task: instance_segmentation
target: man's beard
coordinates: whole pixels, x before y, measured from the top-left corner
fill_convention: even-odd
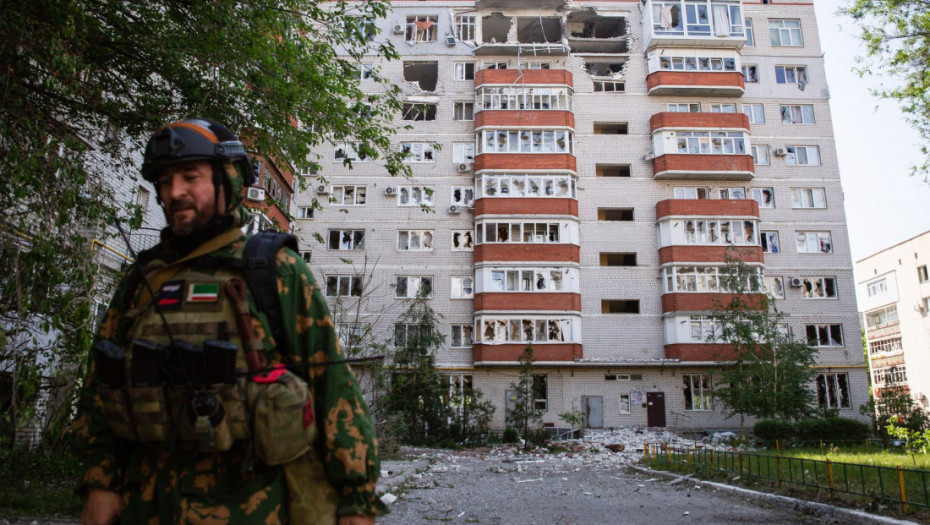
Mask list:
[[[167,220],[172,233],[177,237],[187,237],[200,231],[208,225],[212,217],[212,213],[208,213],[208,210],[201,210],[196,207],[193,200],[173,201],[167,215]],[[174,213],[181,210],[193,210],[194,216],[187,220],[177,220]]]

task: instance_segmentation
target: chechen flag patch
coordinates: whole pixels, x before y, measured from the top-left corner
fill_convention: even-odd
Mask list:
[[[194,283],[190,285],[187,300],[188,302],[199,303],[216,302],[219,297],[219,283]]]

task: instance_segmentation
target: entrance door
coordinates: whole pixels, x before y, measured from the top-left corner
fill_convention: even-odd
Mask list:
[[[650,427],[664,427],[666,424],[664,392],[647,392],[646,396],[647,400],[647,425]]]
[[[585,409],[585,417],[586,427],[596,429],[603,428],[603,396],[583,396],[583,402]]]

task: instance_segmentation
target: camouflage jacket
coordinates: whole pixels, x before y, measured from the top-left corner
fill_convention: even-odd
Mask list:
[[[247,444],[240,443],[223,453],[199,453],[184,442],[150,447],[115,437],[101,411],[101,400],[97,392],[99,384],[91,352],[77,417],[70,436],[75,449],[87,466],[79,491],[98,488],[122,493],[125,504],[121,520],[126,523],[287,523],[287,495],[282,468],[253,465]],[[284,321],[299,374],[307,380],[313,394],[320,433],[317,443],[329,481],[339,493],[337,515],[374,515],[387,510],[373,492],[380,470],[374,426],[355,377],[346,363],[302,368],[300,364],[334,361],[343,357],[328,308],[305,261],[287,247],[277,253],[276,274]],[[120,282],[96,338],[111,340],[124,349],[127,345],[131,323],[122,310],[142,307],[150,300],[143,284],[131,291],[125,278]],[[255,333],[262,339],[268,363],[282,362],[274,348],[265,314],[258,312],[249,295]],[[247,237],[242,237],[208,254],[215,258],[240,257]]]

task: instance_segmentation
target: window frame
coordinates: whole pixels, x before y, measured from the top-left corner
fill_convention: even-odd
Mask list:
[[[845,346],[845,340],[843,332],[843,325],[840,323],[820,323],[805,325],[805,333],[807,344],[817,348],[837,348]],[[816,340],[811,338],[811,328],[814,328]],[[838,334],[840,337],[838,341],[832,336]],[[822,344],[821,341],[827,341]],[[825,336],[824,340],[821,336]]]
[[[340,206],[364,206],[367,201],[367,185],[349,185],[336,185],[332,187],[330,191],[331,199],[335,200],[334,204]],[[346,201],[347,192],[347,188],[351,188],[352,202],[350,203]],[[341,203],[339,197],[341,195]]]
[[[439,30],[438,25],[438,15],[407,15],[406,18],[404,41],[411,44],[434,42],[438,41],[438,34]],[[423,30],[417,25],[419,23],[430,23]],[[421,33],[423,37],[421,40]]]
[[[802,299],[809,300],[827,300],[838,299],[838,291],[837,280],[835,277],[823,276],[802,276]]]
[[[815,395],[818,401],[818,406],[830,409],[848,409],[852,408],[851,398],[852,398],[849,382],[848,373],[844,372],[830,372],[815,375]],[[842,376],[843,380],[839,381]]]
[[[828,205],[826,197],[826,192],[824,187],[797,187],[791,189],[792,209],[827,209]],[[804,206],[805,202],[809,202],[810,206]],[[818,206],[817,203],[822,203],[822,206]]]
[[[432,252],[434,249],[434,243],[435,237],[434,230],[428,229],[401,229],[396,231],[396,239],[395,250],[399,252]],[[406,237],[406,247],[401,248],[402,237]],[[413,247],[413,240],[415,237],[417,246]]]
[[[364,284],[362,277],[357,275],[331,274],[333,275],[326,275],[323,281],[323,292],[324,297],[332,298],[339,297],[361,297],[363,292]],[[343,291],[343,285],[344,281],[347,289]],[[329,284],[331,280],[334,280],[334,285]],[[330,292],[335,288],[335,293]]]
[[[471,323],[452,323],[450,327],[450,348],[472,348],[474,344],[474,325]],[[456,328],[459,328],[459,344],[455,345],[456,337]],[[468,342],[466,345],[466,339]]]
[[[712,393],[713,392],[710,374],[682,374],[682,390],[684,406],[684,410],[691,412],[709,411],[713,410]]]
[[[417,186],[399,186],[397,191],[398,193],[396,203],[398,207],[435,207],[435,192],[431,186]],[[406,198],[406,202],[402,200]]]
[[[420,298],[429,299],[433,298],[435,289],[433,285],[434,280],[432,276],[407,275],[399,275],[395,277],[395,299],[415,299]],[[402,288],[406,293],[400,296],[401,286],[401,278],[406,280]],[[428,292],[422,295],[424,284],[428,288]],[[411,283],[415,283],[415,286],[411,286]]]
[[[450,277],[450,299],[454,300],[469,299],[474,299],[475,291],[476,284],[474,275],[468,276],[462,276],[454,275]],[[465,292],[470,288],[471,292],[469,293]],[[457,289],[461,293],[456,294]]]
[[[825,254],[834,253],[832,235],[830,231],[797,231],[795,235],[796,249],[798,253],[809,254]],[[801,239],[802,235],[804,238],[803,250]],[[812,245],[817,249],[810,249]]]
[[[772,47],[804,47],[803,31],[800,19],[786,18],[788,19],[769,19],[768,24],[770,36],[770,43]],[[798,27],[788,27],[786,23],[796,23]],[[785,43],[785,36],[787,36],[787,43]],[[797,38],[795,44],[795,35]]]
[[[470,229],[465,230],[451,230],[451,240],[452,244],[451,251],[472,252],[474,251],[474,238],[475,232]],[[460,248],[454,245],[458,234],[462,240],[463,238]]]
[[[365,234],[366,230],[362,229],[330,229],[326,231],[328,235],[327,244],[328,251],[365,251]],[[346,241],[341,239],[345,234],[350,234],[349,245],[352,247],[342,248]],[[337,234],[336,243],[337,247],[333,248],[333,234]]]

